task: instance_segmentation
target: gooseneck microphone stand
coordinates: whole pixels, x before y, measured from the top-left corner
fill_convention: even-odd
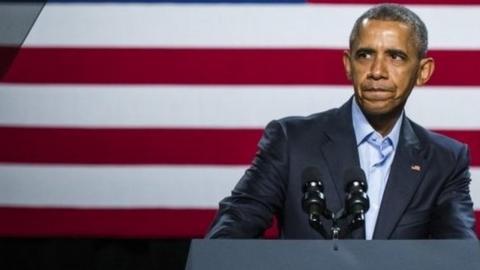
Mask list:
[[[324,188],[319,176],[319,172],[314,168],[309,167],[305,171],[303,176],[304,180],[310,180],[305,182],[303,188],[304,196],[302,202],[302,206],[304,210],[309,216],[309,224],[326,239],[330,239],[337,240],[348,235],[358,228],[363,227],[365,220],[365,213],[369,208],[369,201],[367,193],[367,186],[364,172],[359,168],[353,168],[346,171],[345,178],[347,184],[345,187],[346,196],[345,201],[345,207],[335,213],[327,209],[325,197],[323,192]],[[327,220],[331,221],[330,231],[326,229],[322,221],[322,217]]]

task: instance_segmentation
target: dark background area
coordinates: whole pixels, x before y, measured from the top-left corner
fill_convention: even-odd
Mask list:
[[[184,269],[189,250],[190,239],[96,239],[74,238],[0,238],[0,269],[4,270],[33,269],[60,269],[64,270],[71,269],[113,269],[117,270],[126,269],[160,269],[165,270]]]

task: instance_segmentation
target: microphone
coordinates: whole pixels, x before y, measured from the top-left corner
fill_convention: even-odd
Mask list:
[[[363,225],[365,218],[364,214],[368,211],[369,207],[369,199],[367,193],[368,187],[365,174],[363,170],[357,166],[353,168],[349,169],[345,172],[345,177],[344,177],[346,185],[345,187],[345,191],[347,194],[345,206],[347,213],[353,215],[352,226],[354,229],[359,227]]]
[[[303,191],[302,205],[303,211],[307,213],[309,218],[309,224],[326,239],[337,239],[362,226],[365,220],[365,214],[369,208],[369,199],[366,192],[368,188],[365,174],[361,168],[357,167],[346,170],[344,175],[346,196],[345,207],[335,213],[327,209],[323,183],[320,178],[320,173],[318,169],[314,167],[306,167],[302,173]],[[322,222],[322,217],[332,222],[328,233]],[[346,223],[340,224],[339,221],[346,219]],[[338,249],[335,243],[334,250]],[[343,228],[344,224],[349,227]]]
[[[317,168],[313,167],[308,167],[302,172],[303,190],[304,194],[302,202],[302,207],[305,212],[309,215],[310,219],[319,220],[321,215],[323,214],[326,208],[326,203],[324,193],[323,194],[324,189],[323,185],[320,179],[320,174]]]
[[[317,168],[313,167],[308,167],[304,169],[302,174],[303,188],[304,195],[302,201],[302,207],[304,211],[308,214],[309,218],[309,224],[318,232],[325,238],[328,238],[329,236],[323,225],[320,217],[326,213],[326,202],[324,193],[324,188],[322,183],[320,179],[320,174]]]

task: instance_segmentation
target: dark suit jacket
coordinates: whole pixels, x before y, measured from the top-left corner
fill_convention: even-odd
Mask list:
[[[313,239],[323,237],[308,224],[308,216],[301,208],[302,194],[302,171],[309,166],[317,167],[320,171],[328,208],[336,212],[343,207],[345,196],[343,178],[346,169],[360,166],[351,116],[351,99],[340,108],[304,117],[290,117],[269,123],[259,144],[256,157],[249,168],[229,196],[220,202],[220,208],[207,237],[212,238],[245,238],[260,237],[271,224],[273,215],[277,216],[281,238]],[[469,194],[469,155],[467,146],[447,137],[428,131],[404,117],[399,141],[384,194],[373,237],[375,239],[457,238],[475,238],[474,225],[473,204]]]

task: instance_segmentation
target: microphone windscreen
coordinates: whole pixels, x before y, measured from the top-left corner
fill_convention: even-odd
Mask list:
[[[364,184],[365,187],[368,188],[365,174],[363,170],[359,167],[352,167],[354,168],[347,169],[345,172],[344,178],[345,182],[345,185],[349,185],[352,181],[358,181]]]
[[[302,175],[302,179],[303,183],[305,183],[311,181],[320,181],[320,173],[318,169],[315,167],[311,166],[304,169]]]

